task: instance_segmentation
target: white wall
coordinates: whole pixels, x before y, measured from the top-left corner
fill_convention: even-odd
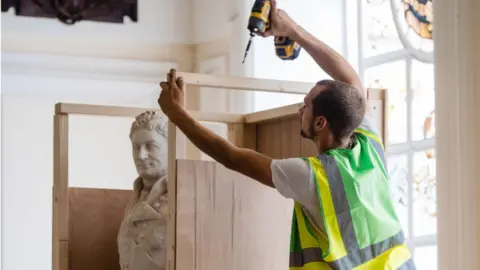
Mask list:
[[[43,270],[51,269],[51,231],[53,168],[53,125],[54,103],[59,102],[66,102],[155,108],[159,89],[156,82],[149,81],[149,76],[127,79],[114,73],[101,79],[98,72],[89,76],[82,67],[78,67],[79,72],[66,73],[55,68],[62,68],[47,63],[25,66],[21,74],[10,61],[17,57],[17,63],[21,63],[23,55],[7,54],[2,71],[2,157],[3,231],[3,252],[2,269],[12,270],[35,269]],[[104,187],[130,189],[136,174],[132,160],[128,134],[132,118],[73,116],[70,122],[70,159],[69,178],[71,186],[94,187]],[[164,73],[175,64],[170,63],[158,64],[154,67],[137,64],[139,71],[149,69]],[[119,71],[122,62],[116,61],[110,62],[105,65],[116,66]],[[134,74],[136,61],[126,61]],[[55,59],[60,63],[59,57],[37,57],[44,60]],[[65,62],[83,62],[65,57]],[[94,64],[100,67],[105,60],[97,60]]]
[[[11,270],[37,269],[51,270],[51,192],[53,173],[53,105],[57,102],[75,102],[95,104],[149,107],[157,107],[158,83],[165,75],[169,67],[176,67],[183,71],[198,71],[229,75],[314,81],[321,72],[303,52],[299,59],[290,63],[278,60],[273,52],[273,41],[256,39],[251,53],[244,66],[241,62],[248,35],[246,24],[251,7],[251,0],[175,0],[139,0],[139,23],[118,24],[84,22],[69,27],[51,19],[38,19],[13,16],[13,12],[1,14],[2,32],[2,170],[2,269]],[[129,188],[136,174],[131,160],[128,136],[128,127],[133,119],[121,118],[73,117],[71,125],[70,150],[71,161],[70,178],[72,186]],[[310,4],[295,7],[292,0],[283,0],[282,5],[292,16],[335,48],[342,48],[341,35],[335,25],[340,19],[335,2],[306,0]],[[242,92],[230,92],[215,103],[211,103],[213,96],[206,88],[198,98],[198,107],[210,110],[227,110],[235,112],[253,111],[253,94]],[[225,128],[211,127],[221,134]],[[256,94],[257,100],[262,99],[262,94]]]
[[[2,32],[2,157],[2,269],[13,270],[35,269],[51,270],[51,237],[53,165],[53,105],[57,102],[68,102],[157,108],[158,82],[163,79],[169,68],[176,67],[182,71],[194,71],[200,62],[219,55],[225,58],[224,74],[243,75],[244,67],[240,64],[241,49],[236,53],[231,51],[244,46],[232,38],[237,29],[244,27],[236,10],[237,6],[243,6],[243,2],[212,0],[195,1],[191,0],[139,0],[139,23],[112,24],[89,22],[82,22],[72,26],[64,25],[53,19],[26,18],[13,16],[13,10],[1,14]],[[71,186],[96,187],[107,187],[129,189],[136,175],[130,153],[128,129],[133,119],[124,118],[76,116],[71,121],[70,151],[71,165],[69,173]],[[239,110],[244,109],[241,95],[232,106]],[[217,104],[224,106],[232,98],[228,96]],[[203,44],[201,50],[194,49],[197,44]],[[212,12],[223,16],[219,17],[211,16]]]
[[[317,0],[302,0],[300,5],[299,1],[290,0],[279,1],[279,8],[284,10],[300,25],[340,53],[345,55],[345,43],[343,7],[343,1]],[[278,58],[275,54],[273,41],[273,37],[265,38],[255,37],[253,43],[253,49],[252,54],[248,56],[247,62],[250,62],[253,66],[253,76],[263,78],[315,82],[329,77],[321,70],[303,48],[298,58],[293,61],[284,61]],[[264,93],[256,93],[254,108],[257,111],[303,101],[303,95],[296,95]],[[306,92],[311,89],[305,89]]]
[[[13,9],[6,13],[2,13],[2,50],[15,51],[32,51],[88,55],[156,60],[164,56],[159,49],[160,45],[177,44],[190,44],[192,40],[191,5],[191,1],[187,0],[172,1],[168,0],[138,0],[138,23],[131,22],[127,16],[124,24],[102,23],[85,21],[74,25],[65,25],[53,19],[46,19],[14,16]]]

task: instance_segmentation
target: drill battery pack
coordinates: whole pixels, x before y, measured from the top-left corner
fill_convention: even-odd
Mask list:
[[[293,60],[297,58],[301,50],[301,48],[299,44],[293,40],[287,37],[277,36],[275,36],[274,41],[276,55],[281,59],[284,60]]]

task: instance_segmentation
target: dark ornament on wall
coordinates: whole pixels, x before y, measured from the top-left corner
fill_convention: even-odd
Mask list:
[[[16,16],[24,16],[50,18],[56,18],[66,24],[71,25],[82,20],[91,21],[115,23],[123,23],[124,16],[128,16],[132,21],[137,22],[137,0],[2,0],[2,12],[7,12],[10,8],[14,8]]]

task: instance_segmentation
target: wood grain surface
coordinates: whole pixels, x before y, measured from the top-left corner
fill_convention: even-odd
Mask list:
[[[284,199],[276,190],[262,185],[244,176],[229,170],[216,162],[208,161],[178,160],[177,165],[177,259],[176,264],[177,270],[247,270],[288,269],[290,226],[293,206],[292,201]]]
[[[130,190],[98,189],[86,188],[69,188],[69,233],[69,270],[120,270],[117,245],[116,240],[119,228],[124,214],[124,210],[132,194]]]

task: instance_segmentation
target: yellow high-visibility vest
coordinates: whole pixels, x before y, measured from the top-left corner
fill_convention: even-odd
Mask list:
[[[316,157],[306,158],[312,171],[315,181],[326,235],[315,229],[306,217],[300,204],[295,202],[292,224],[290,252],[290,270],[315,270],[324,269],[355,270],[409,270],[416,269],[409,250],[405,243],[401,225],[394,210],[394,205],[390,195],[389,181],[385,167],[385,160],[381,140],[373,134],[365,130],[357,129],[354,135],[354,146],[350,149],[334,149]]]

